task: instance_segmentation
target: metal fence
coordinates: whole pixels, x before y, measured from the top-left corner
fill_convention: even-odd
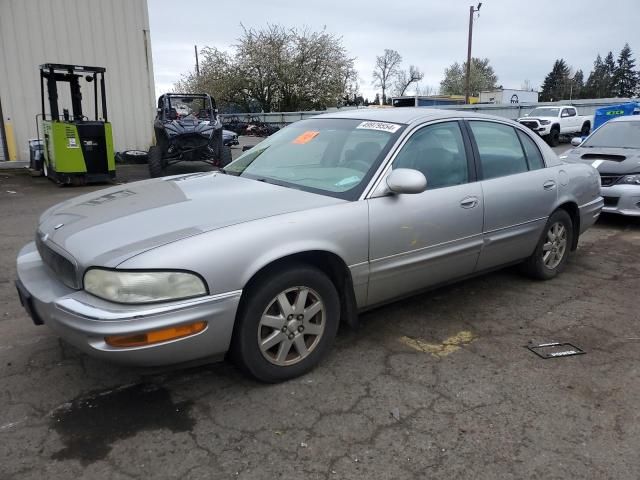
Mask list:
[[[606,99],[588,99],[554,102],[543,102],[527,104],[484,104],[462,105],[445,105],[419,108],[432,108],[452,110],[474,111],[503,117],[511,119],[516,119],[525,115],[538,106],[571,105],[576,107],[580,115],[593,115],[598,108],[633,101],[638,101],[638,99],[614,98]],[[334,111],[342,111],[360,108],[378,108],[376,107],[343,107],[344,108],[323,111],[281,112],[237,114],[221,114],[222,120],[236,118],[240,121],[249,123],[253,121],[259,121],[271,124],[282,126],[310,117]]]

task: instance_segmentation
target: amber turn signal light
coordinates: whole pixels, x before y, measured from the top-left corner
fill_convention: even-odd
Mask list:
[[[105,341],[109,346],[122,348],[125,347],[131,347],[144,346],[191,336],[201,332],[206,328],[207,322],[202,321],[189,324],[146,332],[129,335],[123,335],[109,336],[105,337]]]

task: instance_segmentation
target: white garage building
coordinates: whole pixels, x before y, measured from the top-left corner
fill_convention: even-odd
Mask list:
[[[28,140],[36,137],[36,114],[41,114],[39,64],[51,63],[106,67],[105,82],[109,120],[112,124],[115,150],[141,149],[146,151],[153,140],[152,124],[155,111],[155,96],[147,0],[0,0],[0,160],[28,160]],[[85,99],[91,98],[92,91],[83,91]]]

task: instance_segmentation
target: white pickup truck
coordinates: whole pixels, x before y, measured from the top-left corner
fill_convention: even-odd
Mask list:
[[[575,107],[566,105],[552,106],[538,107],[523,117],[517,119],[518,122],[533,130],[546,140],[549,145],[553,146],[557,146],[559,142],[560,136],[585,136],[589,135],[593,122],[593,116],[586,116],[578,115]]]

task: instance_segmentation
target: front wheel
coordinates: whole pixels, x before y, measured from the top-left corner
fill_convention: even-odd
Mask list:
[[[565,265],[573,240],[573,226],[571,218],[565,210],[558,210],[551,215],[547,223],[543,235],[539,241],[534,252],[523,264],[523,271],[535,279],[546,280],[553,278],[564,269]]]
[[[556,127],[556,129],[552,129],[549,135],[548,136],[548,143],[551,147],[555,147],[559,145],[560,132]]]
[[[157,146],[151,146],[148,153],[148,165],[149,169],[150,177],[154,178],[163,176],[164,172],[164,168],[162,155],[162,151],[161,147]]]
[[[584,123],[581,130],[581,136],[584,137],[588,136],[590,133],[590,127],[589,123]]]
[[[219,167],[222,168],[226,167],[228,164],[232,162],[232,155],[230,147],[226,146],[222,146],[221,156],[219,160]]]
[[[232,346],[232,356],[245,371],[260,381],[274,383],[300,376],[315,367],[330,349],[338,328],[340,311],[339,298],[335,287],[325,273],[311,266],[293,266],[264,275],[245,292],[246,298],[238,316]]]

